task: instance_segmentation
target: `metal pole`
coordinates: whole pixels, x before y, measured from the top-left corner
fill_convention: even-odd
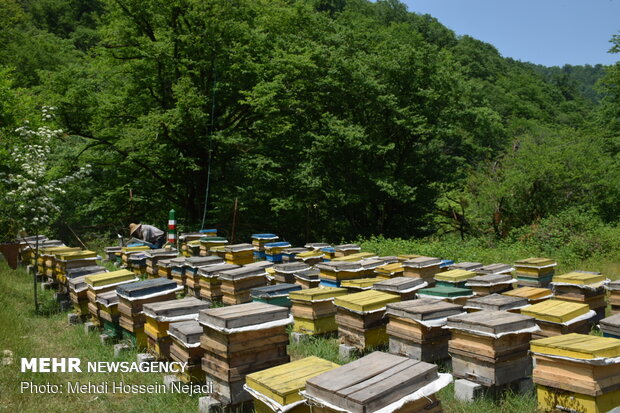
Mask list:
[[[35,258],[35,264],[33,270],[33,279],[34,295],[35,311],[35,315],[39,315],[38,294],[37,284],[38,270],[39,246],[39,230],[38,225],[35,230],[36,237]]]

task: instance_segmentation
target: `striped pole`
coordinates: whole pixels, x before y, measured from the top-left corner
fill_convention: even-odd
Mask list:
[[[168,243],[172,244],[173,246],[176,245],[177,236],[176,221],[176,212],[173,208],[169,211],[168,230]]]

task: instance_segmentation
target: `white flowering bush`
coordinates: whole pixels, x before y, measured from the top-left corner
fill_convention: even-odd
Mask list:
[[[60,197],[66,194],[66,186],[71,182],[86,177],[90,171],[90,165],[86,165],[71,173],[60,177],[51,171],[51,163],[52,146],[61,142],[59,138],[64,132],[59,129],[54,129],[45,125],[33,128],[27,120],[24,126],[18,128],[14,131],[17,137],[16,144],[9,150],[13,165],[11,171],[2,178],[3,182],[8,190],[3,198],[12,210],[6,212],[20,223],[21,229],[27,232],[48,227],[60,211],[57,201]],[[53,107],[43,107],[42,112],[42,120],[47,123],[53,119]]]

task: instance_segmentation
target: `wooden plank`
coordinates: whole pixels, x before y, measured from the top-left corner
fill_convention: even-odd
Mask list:
[[[137,282],[124,284],[117,287],[117,292],[122,295],[133,298],[139,298],[139,297],[157,293],[163,293],[177,288],[177,284],[175,281],[162,278],[156,278]]]
[[[243,327],[278,320],[286,319],[288,316],[288,309],[283,307],[262,303],[253,302],[253,303],[242,304],[229,307],[214,308],[200,311],[199,318],[199,323],[225,328],[230,328]]]
[[[425,320],[448,317],[454,315],[459,314],[464,311],[462,306],[434,299],[424,298],[420,299],[393,303],[387,305],[386,313],[394,316],[416,320]]]
[[[447,322],[447,326],[459,329],[465,331],[491,333],[495,334],[515,331],[536,326],[536,320],[532,317],[524,315],[502,311],[490,311],[484,310],[476,312],[448,317]]]
[[[143,307],[145,312],[156,316],[173,317],[181,316],[191,314],[198,314],[200,310],[207,309],[211,306],[206,302],[193,297],[187,297],[185,298],[146,304]]]
[[[468,299],[465,306],[473,307],[485,310],[496,311],[504,311],[528,305],[528,300],[523,297],[517,297],[498,294],[492,294],[482,297],[476,297]]]

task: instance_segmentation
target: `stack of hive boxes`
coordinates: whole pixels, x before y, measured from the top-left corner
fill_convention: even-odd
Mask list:
[[[47,237],[43,235],[37,235],[35,236],[31,236],[25,237],[19,241],[19,253],[20,259],[23,265],[30,265],[34,264],[35,252],[37,248],[37,242],[39,250],[45,246],[49,247],[54,246],[60,246],[64,245],[61,240],[57,243],[45,245],[46,242],[50,241]],[[50,240],[55,241],[57,240]]]
[[[434,278],[436,282],[436,286],[419,290],[418,295],[420,297],[438,299],[463,305],[467,299],[475,295],[473,291],[465,286],[467,280],[476,276],[475,272],[457,269],[437,273]]]
[[[599,273],[576,271],[553,277],[552,288],[555,299],[587,304],[596,314],[594,321],[596,322],[604,318],[607,304],[606,299],[605,277]]]
[[[387,344],[388,338],[386,331],[386,326],[388,319],[385,313],[387,304],[396,302],[400,299],[398,295],[371,290],[337,297],[333,300],[337,310],[336,315],[336,320],[340,342],[348,346],[354,347],[361,351],[383,344]]]
[[[202,237],[200,240],[200,256],[206,256],[211,255],[211,250],[213,247],[224,246],[229,243],[226,238],[213,236],[214,237]]]
[[[338,330],[335,318],[336,312],[336,308],[334,305],[334,298],[348,294],[345,288],[323,287],[293,291],[289,295],[292,304],[291,313],[294,318],[294,331],[309,335],[316,335],[330,333]]]
[[[88,288],[87,295],[89,301],[88,308],[94,323],[98,324],[100,323],[97,299],[98,294],[116,290],[117,286],[138,281],[138,278],[131,272],[127,270],[121,270],[106,273],[87,275],[84,280]]]
[[[469,312],[473,312],[482,310],[491,311],[506,311],[516,313],[520,313],[520,310],[530,305],[525,297],[515,297],[498,294],[492,294],[490,295],[476,297],[468,299],[465,305],[465,309]]]
[[[220,288],[222,293],[222,302],[226,305],[231,305],[251,302],[252,300],[250,293],[251,289],[266,285],[266,277],[267,273],[264,268],[257,266],[247,266],[234,269],[222,271],[216,274],[221,282]]]
[[[254,257],[258,260],[266,260],[265,251],[265,244],[275,242],[280,238],[277,235],[269,233],[261,233],[259,234],[252,234],[251,239],[252,237],[252,244],[254,248]]]
[[[165,249],[156,249],[145,251],[146,259],[146,271],[148,278],[157,278],[162,276],[159,272],[159,261],[166,260],[176,258],[178,255],[178,251],[174,249]],[[167,272],[163,277],[167,278],[169,274]]]
[[[620,339],[620,314],[616,314],[609,317],[603,318],[605,319],[600,320],[599,325],[604,337],[610,337]]]
[[[301,286],[294,284],[281,283],[281,284],[262,286],[264,287],[253,288],[250,292],[253,302],[261,302],[269,304],[282,306],[287,308],[291,307],[291,302],[289,298],[289,293],[296,291],[301,290]]]
[[[373,285],[382,280],[375,278],[364,278],[360,279],[346,280],[341,282],[341,287],[346,288],[349,293],[353,293],[370,290],[373,288]]]
[[[351,254],[339,257],[335,257],[331,258],[331,261],[336,262],[361,262],[368,259],[377,258],[377,255],[371,252],[360,252]],[[374,271],[371,271],[370,274],[374,274]]]
[[[119,298],[118,309],[121,315],[119,321],[120,326],[127,332],[127,336],[134,340],[137,347],[146,347],[147,343],[147,339],[144,329],[146,321],[146,316],[143,311],[143,304],[174,300],[176,297],[176,293],[181,289],[174,281],[161,278],[157,278],[118,286],[116,290]]]
[[[531,373],[532,367],[532,360],[528,353],[532,332],[537,330],[535,319],[524,315],[500,311],[486,311],[482,311],[448,317],[446,327],[451,329],[452,337],[449,342],[449,353],[452,358],[452,374],[457,377],[472,381],[488,387],[504,386],[528,377]]]
[[[303,263],[297,262],[293,262],[289,263],[281,264],[276,264],[274,267],[275,272],[274,275],[274,279],[276,283],[286,283],[290,284],[295,283],[295,274],[299,272],[307,270],[311,268],[309,265]]]
[[[259,413],[270,413],[286,411],[291,411],[297,413],[310,413],[311,407],[305,404],[303,398],[299,393],[305,389],[306,381],[321,374],[339,367],[337,364],[312,356],[247,375],[245,389],[253,398],[254,412]]]
[[[389,318],[386,331],[389,337],[389,345],[390,353],[428,362],[433,362],[447,359],[449,357],[448,350],[448,342],[451,336],[450,330],[442,328],[446,323],[447,317],[463,313],[462,306],[432,299],[417,299],[419,300],[404,301],[387,305],[386,313]]]
[[[377,278],[385,279],[389,279],[404,276],[404,268],[402,262],[396,262],[394,263],[385,264],[374,269],[375,274]]]
[[[194,297],[200,298],[200,282],[201,278],[200,271],[202,268],[206,268],[217,265],[224,264],[224,261],[221,257],[211,256],[202,257],[198,256],[196,257],[191,257],[186,259],[184,266],[184,274],[186,290],[187,294]]]
[[[210,307],[208,303],[192,297],[189,297],[177,300],[173,299],[171,300],[143,304],[143,311],[146,318],[146,323],[144,326],[144,331],[147,337],[147,349],[159,359],[168,359],[170,355],[171,338],[168,332],[171,323],[186,321],[197,320],[199,311]]]
[[[69,292],[70,301],[71,301],[74,309],[74,313],[80,316],[84,322],[89,314],[89,310],[88,306],[89,300],[87,295],[88,287],[85,281],[86,275],[82,275],[84,276],[75,277],[68,280]]]
[[[185,262],[188,257],[182,256],[183,257],[174,258],[170,260],[170,269],[171,279],[175,281],[178,285],[184,287],[185,285],[185,270],[186,266]]]
[[[118,308],[118,297],[116,291],[111,291],[105,292],[97,295],[97,304],[99,312],[100,324],[103,327],[104,333],[113,338],[120,338],[122,335],[118,321],[119,321],[120,315]]]
[[[522,314],[528,315],[536,318],[541,331],[535,333],[534,338],[539,338],[572,333],[580,333],[587,334],[590,330],[592,326],[592,322],[596,313],[590,309],[588,305],[580,303],[551,299],[521,309]]]
[[[283,259],[283,251],[291,247],[291,244],[287,242],[271,242],[265,244],[265,259],[271,262],[276,263],[282,263]]]
[[[62,284],[66,284],[67,278],[67,271],[71,269],[76,269],[95,266],[97,265],[97,260],[101,259],[96,252],[87,250],[81,250],[81,251],[66,253],[60,252],[55,254],[55,260],[54,275],[57,281]]]
[[[283,263],[297,262],[296,258],[297,254],[307,252],[310,250],[308,248],[300,247],[290,247],[292,248],[287,248],[282,251],[282,259]]]
[[[477,296],[483,296],[491,294],[502,293],[513,289],[514,280],[511,274],[494,274],[478,275],[467,280],[464,287],[470,288]]]
[[[197,257],[201,256],[201,250],[202,246],[201,241],[200,239],[196,239],[194,240],[188,241],[186,245],[187,251],[190,257]]]
[[[180,234],[178,239],[180,247],[180,251],[183,256],[188,257],[193,256],[192,251],[189,245],[190,242],[194,241],[198,241],[198,245],[196,245],[198,252],[200,247],[199,240],[207,234],[200,232],[192,232],[190,233],[186,233]]]
[[[514,265],[516,269],[516,275],[519,286],[535,287],[544,288],[548,287],[553,277],[557,264],[554,260],[545,258],[530,258],[518,261]]]
[[[369,275],[368,270],[364,268],[360,262],[343,262],[332,261],[316,264],[314,267],[320,270],[319,278],[322,285],[332,287],[340,287],[341,281],[346,280],[364,278]]]
[[[426,282],[421,279],[406,277],[397,277],[390,279],[380,279],[372,285],[372,289],[399,295],[401,301],[412,300],[416,298],[417,291],[427,286]]]
[[[39,275],[42,275],[46,277],[51,281],[55,282],[56,254],[64,253],[65,254],[81,252],[81,248],[65,247],[48,247],[40,250],[39,254],[39,258],[37,263]]]
[[[96,265],[92,266],[69,269],[66,272],[63,276],[64,283],[59,291],[69,293],[70,301],[74,304],[78,302],[76,300],[75,303],[71,297],[72,291],[70,280],[74,278],[81,278],[81,285],[82,283],[84,288],[85,286],[82,276],[83,277],[87,275],[103,273],[109,271],[104,267]],[[82,294],[83,299],[87,302],[88,300],[85,295],[86,294],[85,289]],[[77,295],[75,298],[77,299]]]
[[[199,269],[199,274],[200,278],[199,283],[199,292],[200,298],[204,299],[211,303],[218,303],[222,301],[221,282],[218,275],[220,272],[235,269],[241,267],[236,265],[222,263],[224,264],[219,264],[206,266]]]
[[[157,262],[157,272],[160,278],[163,278],[172,279],[172,273],[173,259],[162,259]]]
[[[171,336],[170,356],[173,361],[187,364],[186,368],[181,372],[176,375],[184,382],[204,383],[205,379],[205,373],[202,369],[201,360],[204,354],[204,350],[200,343],[201,337],[203,333],[203,327],[195,320],[170,323],[168,331],[170,338]]]
[[[539,411],[567,411],[593,413],[616,411],[620,403],[620,340],[616,339],[577,334],[566,335],[531,341],[531,351],[535,361],[535,368],[533,372],[533,379],[537,389]]]
[[[122,250],[123,247],[119,246],[110,246],[104,248],[104,252],[106,256],[106,260],[112,263],[120,264],[122,262],[121,258]]]
[[[611,309],[612,314],[620,314],[620,280],[616,280],[618,281],[613,281],[606,285],[609,292],[609,302]]]
[[[310,267],[310,268],[295,273],[294,275],[295,279],[295,283],[299,285],[304,289],[310,289],[314,288],[319,287],[320,283],[319,274],[320,276],[320,270],[315,268]]]
[[[323,260],[325,261],[329,261],[335,258],[335,248],[330,246],[326,246],[328,247],[323,247],[319,250],[323,253]]]
[[[507,291],[502,293],[502,295],[524,298],[527,299],[529,304],[536,304],[552,298],[553,296],[551,289],[544,288],[528,287],[521,287],[516,289]]]
[[[126,268],[129,264],[129,257],[134,254],[139,253],[150,250],[150,246],[139,243],[135,245],[131,244],[128,246],[122,247],[121,252],[121,261]]]
[[[147,274],[146,270],[147,268],[146,259],[147,261],[147,251],[141,251],[133,254],[128,257],[127,268],[133,271],[137,276],[141,277]]]
[[[437,391],[446,386],[453,380],[450,374],[438,374],[437,365],[377,351],[350,363],[307,380],[306,389],[302,394],[315,413],[333,413],[337,412],[368,413],[380,411],[401,413],[412,412],[438,413],[442,411],[440,402],[435,395]]]
[[[354,254],[361,252],[361,248],[359,245],[355,244],[343,244],[341,245],[336,245],[334,248],[334,258],[337,258],[346,256]]]
[[[201,346],[205,350],[202,360],[202,367],[206,374],[206,380],[213,383],[214,396],[220,399],[224,405],[234,405],[251,399],[250,395],[243,389],[246,375],[291,361],[286,351],[289,340],[286,328],[292,321],[287,308],[261,303],[249,303],[228,307],[214,308],[201,311],[198,320],[202,327]]]
[[[430,287],[435,285],[434,275],[440,272],[441,261],[439,258],[425,257],[418,257],[402,262],[404,270],[403,274],[405,277],[420,278],[427,282]]]
[[[309,252],[298,253],[295,258],[298,262],[302,262],[308,265],[315,265],[319,263],[323,262],[325,255],[326,254],[319,249],[318,250],[308,251]]]
[[[240,265],[244,265],[252,263],[254,261],[253,256],[254,247],[250,244],[239,244],[227,245],[224,247],[226,263],[231,264]]]

